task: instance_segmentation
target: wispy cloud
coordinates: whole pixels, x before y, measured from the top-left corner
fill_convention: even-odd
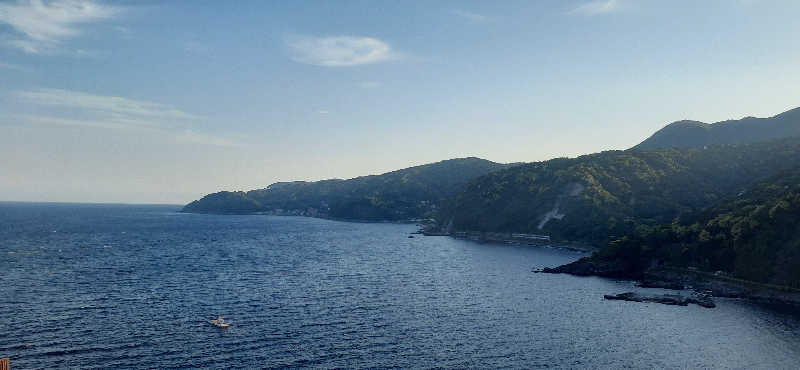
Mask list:
[[[452,15],[453,14],[469,21],[477,23],[485,23],[491,21],[493,18],[477,13],[459,9],[457,9],[452,11]]]
[[[112,114],[116,116],[140,116],[159,119],[194,119],[199,118],[168,105],[113,96],[104,96],[66,90],[46,88],[27,91],[17,92],[18,96],[28,101],[39,105],[58,106],[68,108],[75,108],[90,111]]]
[[[572,14],[593,15],[597,15],[610,13],[618,10],[620,5],[618,0],[595,0],[581,5],[575,8],[571,12]]]
[[[0,23],[10,26],[21,37],[6,41],[8,44],[29,53],[40,53],[53,50],[62,40],[80,35],[79,25],[110,18],[119,13],[120,8],[110,6],[91,0],[18,0],[17,2],[0,4]]]
[[[390,60],[396,57],[389,44],[379,39],[368,37],[336,36],[320,37],[297,36],[286,39],[287,44],[291,51],[293,60],[303,63],[322,66],[333,67],[353,66],[376,63]]]
[[[232,140],[195,131],[189,127],[193,121],[202,120],[202,117],[190,114],[169,105],[114,96],[105,96],[67,90],[42,88],[34,90],[18,92],[15,94],[21,103],[35,105],[41,112],[50,109],[55,111],[32,115],[24,115],[19,117],[23,122],[42,125],[75,126],[135,131],[141,131],[171,137],[179,142],[218,146],[240,146]]]
[[[233,140],[217,136],[210,135],[190,130],[178,131],[174,138],[180,142],[193,144],[213,146],[224,147],[241,147],[241,145]]]
[[[70,126],[87,127],[110,129],[143,129],[147,130],[159,128],[157,124],[149,121],[127,119],[116,117],[95,117],[89,118],[87,117],[76,119],[43,115],[22,115],[17,117],[25,122],[34,124],[45,125]]]

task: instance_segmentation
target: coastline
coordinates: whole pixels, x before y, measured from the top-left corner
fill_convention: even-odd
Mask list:
[[[674,267],[659,267],[645,272],[645,278],[665,282],[682,283],[694,290],[707,292],[715,297],[730,298],[742,298],[761,303],[794,305],[800,307],[800,290],[789,287],[761,283],[740,279],[722,274]]]
[[[668,266],[662,266],[652,267],[641,271],[632,263],[627,261],[613,260],[602,261],[591,257],[585,257],[571,263],[553,268],[545,268],[538,272],[547,273],[561,273],[579,276],[598,276],[633,281],[638,281],[644,286],[678,286],[695,293],[708,295],[713,297],[745,299],[760,303],[786,305],[800,307],[800,290],[789,287],[760,283],[736,278],[720,272],[715,273],[693,269]]]
[[[259,215],[264,216],[291,217],[303,217],[327,220],[344,222],[365,223],[376,223],[399,224],[416,224],[421,225],[430,221],[422,219],[388,220],[372,220],[352,219],[332,217],[322,214],[316,214],[281,212],[266,211],[250,212],[207,212],[187,211],[182,209],[177,211],[177,213],[208,215],[233,216]]]
[[[462,231],[446,232],[430,230],[422,228],[418,233],[428,236],[445,236],[460,239],[471,240],[483,243],[512,244],[515,245],[526,245],[564,249],[574,251],[588,253],[594,252],[598,249],[588,244],[555,241],[550,239],[549,236],[515,233],[482,232],[480,231]]]

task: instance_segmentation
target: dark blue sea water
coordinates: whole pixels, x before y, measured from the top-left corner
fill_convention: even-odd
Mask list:
[[[0,357],[11,356],[12,369],[41,368],[170,368],[177,367],[230,368],[288,367],[401,368],[737,368],[790,369],[800,365],[800,321],[794,313],[734,300],[718,300],[716,309],[604,301],[602,295],[635,289],[631,283],[604,279],[530,273],[531,268],[564,264],[581,256],[575,252],[549,248],[483,244],[442,237],[408,237],[414,225],[350,223],[295,217],[194,215],[176,213],[177,207],[146,206],[0,203]],[[224,331],[209,325],[209,317],[223,313],[234,325]]]

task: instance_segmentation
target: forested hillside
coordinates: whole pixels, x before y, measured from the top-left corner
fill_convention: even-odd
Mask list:
[[[632,233],[641,225],[656,225],[670,222],[677,216],[702,210],[716,204],[731,195],[744,191],[757,182],[794,167],[800,162],[800,138],[790,138],[756,144],[724,145],[701,148],[648,151],[633,150],[604,152],[571,159],[557,159],[524,165],[488,174],[469,183],[465,191],[458,195],[439,215],[438,221],[443,229],[500,232],[526,232],[550,234],[554,239],[585,242],[601,247],[622,236]]]
[[[212,213],[264,213],[326,217],[357,220],[382,221],[402,220],[431,217],[443,201],[463,190],[466,181],[509,166],[477,158],[463,158],[443,161],[372,176],[367,176],[346,180],[326,180],[314,182],[291,182],[275,183],[264,189],[241,192],[221,192],[208,195],[185,206],[183,212]]]
[[[641,225],[635,230],[613,241],[592,258],[603,260],[624,260],[630,262],[633,269],[646,270],[654,261],[670,266],[699,268],[708,271],[723,271],[739,278],[760,282],[800,288],[800,167],[783,172],[734,195],[717,205],[701,211],[685,214],[675,219],[670,223],[649,226]]]

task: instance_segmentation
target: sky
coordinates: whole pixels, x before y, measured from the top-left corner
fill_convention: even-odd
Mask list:
[[[277,181],[347,178],[378,173],[452,158],[474,156],[498,162],[529,162],[632,147],[669,122],[685,119],[713,122],[750,116],[769,117],[800,105],[800,0],[649,1],[645,0],[460,1],[200,1],[0,0],[0,201],[185,203],[215,191],[259,189]]]

